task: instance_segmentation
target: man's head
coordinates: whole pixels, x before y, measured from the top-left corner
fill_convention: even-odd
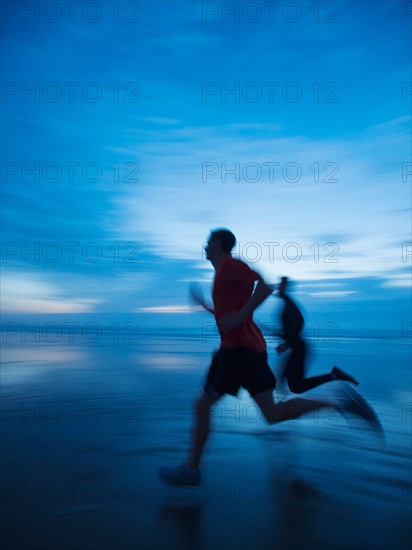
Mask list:
[[[226,229],[218,229],[211,232],[207,244],[205,248],[207,259],[212,261],[220,256],[231,252],[236,243],[236,239],[233,233]]]
[[[288,284],[288,278],[284,276],[283,276],[278,287],[278,294],[281,296],[286,293],[286,291]]]

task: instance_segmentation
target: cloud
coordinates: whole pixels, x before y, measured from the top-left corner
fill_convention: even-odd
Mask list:
[[[328,291],[308,292],[307,294],[312,297],[323,298],[343,298],[358,293],[358,291],[348,290],[343,290],[339,291]]]
[[[139,155],[152,167],[145,186],[136,193],[136,200],[120,196],[118,205],[124,212],[123,232],[147,235],[154,252],[163,258],[196,259],[211,227],[228,226],[236,233],[242,250],[257,242],[262,254],[258,261],[259,268],[269,274],[279,269],[299,278],[326,279],[339,272],[341,277],[369,276],[374,273],[381,277],[399,261],[399,237],[405,235],[405,221],[394,213],[405,201],[404,189],[395,183],[399,178],[399,161],[405,156],[407,145],[401,138],[407,119],[403,117],[381,125],[380,135],[361,134],[357,138],[333,140],[315,140],[302,136],[284,136],[269,123],[266,131],[262,123],[241,124],[242,129],[261,130],[253,139],[239,131],[239,124],[224,124],[219,127],[212,126],[175,128],[161,134],[152,130]],[[396,151],[385,172],[374,173],[370,166],[383,149]],[[299,260],[294,262],[292,244],[297,242]],[[258,181],[249,181],[256,172],[256,165],[262,174]],[[297,170],[303,172],[297,182],[290,182]],[[270,246],[275,246],[276,258],[269,258]],[[391,165],[398,158],[398,164],[395,172]],[[154,164],[158,155],[164,162]],[[270,162],[274,181],[270,181]],[[392,193],[382,192],[390,186]],[[211,175],[207,174],[206,162],[210,169]]]
[[[195,311],[203,311],[203,308],[200,306],[198,306],[172,305],[165,306],[157,306],[137,308],[133,311],[140,313],[150,313],[171,314],[185,314],[192,313]]]
[[[381,284],[381,287],[386,288],[412,288],[412,272],[404,274],[393,275],[389,278],[384,280]]]
[[[27,276],[19,274],[15,274],[12,276],[2,276],[1,295],[2,309],[3,313],[31,313],[35,314],[56,313],[63,313],[67,314],[76,313],[86,313],[93,312],[96,305],[101,301],[94,299],[73,296],[66,300],[60,288],[43,280],[36,280],[33,275]]]

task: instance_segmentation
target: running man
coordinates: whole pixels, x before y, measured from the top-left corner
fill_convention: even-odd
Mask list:
[[[337,380],[346,381],[358,385],[358,383],[356,379],[336,366],[333,367],[330,373],[309,378],[305,378],[305,361],[307,353],[307,345],[300,335],[304,325],[304,319],[302,314],[298,307],[286,293],[288,282],[288,277],[282,277],[281,282],[278,287],[278,295],[285,303],[281,318],[284,342],[278,345],[276,349],[279,354],[281,354],[288,350],[291,350],[282,376],[287,380],[290,391],[294,393],[299,394],[312,389],[325,383]]]
[[[176,467],[160,468],[157,473],[161,480],[171,485],[196,485],[200,483],[201,477],[199,468],[203,451],[210,429],[210,408],[226,394],[236,396],[241,385],[247,389],[269,423],[276,423],[296,418],[311,411],[325,407],[354,413],[375,424],[379,424],[376,415],[358,394],[352,389],[353,394],[345,393],[346,403],[342,406],[322,400],[295,398],[275,404],[273,397],[276,380],[267,363],[266,342],[261,332],[253,320],[253,312],[274,290],[266,284],[258,273],[252,270],[243,262],[232,257],[231,252],[236,242],[235,236],[228,229],[219,229],[212,232],[205,247],[207,258],[216,270],[212,294],[214,307],[208,306],[201,295],[193,293],[193,298],[208,311],[214,314],[221,337],[221,348],[214,354],[204,388],[195,405],[194,426],[191,445],[185,462]]]

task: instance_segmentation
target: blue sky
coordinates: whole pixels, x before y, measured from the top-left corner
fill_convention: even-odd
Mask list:
[[[406,2],[278,2],[270,15],[267,3],[259,2],[97,2],[85,10],[85,2],[71,14],[58,2],[5,2],[2,7],[2,311],[13,316],[49,314],[135,314],[143,325],[150,315],[160,323],[177,311],[190,324],[187,291],[189,281],[199,281],[208,294],[214,271],[202,255],[202,245],[213,227],[230,227],[239,240],[237,254],[273,283],[283,274],[296,280],[296,297],[313,316],[364,327],[399,327],[410,321],[411,229],[411,28],[412,16]],[[28,5],[37,5],[38,15],[24,13]],[[272,312],[273,302],[262,307],[265,316]],[[238,16],[225,14],[225,8],[238,9]]]

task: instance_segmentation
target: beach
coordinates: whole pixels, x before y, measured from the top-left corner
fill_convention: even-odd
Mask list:
[[[237,398],[227,397],[217,403],[212,415],[212,431],[203,460],[201,486],[190,488],[174,488],[163,485],[156,475],[158,467],[176,465],[185,458],[190,435],[193,402],[201,389],[217,339],[192,332],[142,330],[138,339],[104,330],[98,340],[74,332],[37,339],[33,330],[24,342],[16,331],[3,339],[2,366],[1,468],[2,472],[2,546],[6,549],[56,550],[62,548],[99,550],[126,549],[240,549],[305,548],[407,549],[411,541],[412,484],[411,479],[411,421],[412,417],[410,340],[399,338],[376,338],[356,335],[312,343],[313,353],[309,366],[309,375],[323,373],[336,364],[353,374],[360,381],[359,391],[377,411],[385,431],[385,444],[363,421],[348,421],[330,409],[275,426],[268,425],[244,389]],[[281,363],[269,342],[269,361],[276,375]],[[274,396],[277,400],[290,397],[280,382]]]

